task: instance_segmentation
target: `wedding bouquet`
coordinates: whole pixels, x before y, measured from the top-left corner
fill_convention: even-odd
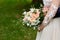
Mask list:
[[[43,22],[44,15],[43,17],[43,12],[40,10],[42,9],[30,8],[30,11],[26,12],[28,11],[23,12],[24,17],[23,20],[23,24],[24,24],[30,27],[34,27],[34,28],[38,27],[38,24],[41,24],[42,20]]]
[[[35,29],[37,27],[39,26],[37,25],[40,25],[44,18],[43,11],[42,13],[42,8],[39,9],[35,8],[30,8],[30,10],[28,11],[24,11],[23,14],[24,15],[23,20],[23,24],[27,25],[29,27],[33,27]]]

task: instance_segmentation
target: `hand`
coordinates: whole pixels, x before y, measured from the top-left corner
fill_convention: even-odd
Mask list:
[[[43,30],[45,26],[42,24],[38,27],[38,30],[39,32]]]

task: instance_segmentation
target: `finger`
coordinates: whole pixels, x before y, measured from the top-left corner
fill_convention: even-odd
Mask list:
[[[43,30],[38,30],[38,32],[41,32]]]
[[[40,30],[37,31],[40,32]]]
[[[40,27],[38,27],[38,32],[42,31]]]

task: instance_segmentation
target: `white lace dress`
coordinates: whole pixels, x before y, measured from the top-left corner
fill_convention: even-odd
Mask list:
[[[55,19],[52,19],[52,17],[54,17],[55,14],[56,14],[56,11],[57,11],[58,7],[57,7],[53,4],[51,5],[52,0],[43,0],[45,6],[50,6],[51,5],[51,8],[50,10],[46,16],[44,20],[44,23],[48,23],[49,22],[49,24],[41,32],[37,32],[36,40],[60,40],[60,18],[55,18]],[[50,22],[49,21],[50,21]]]

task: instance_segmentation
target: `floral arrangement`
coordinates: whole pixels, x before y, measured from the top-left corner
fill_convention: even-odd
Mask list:
[[[23,14],[24,15],[23,18],[23,24],[28,25],[26,26],[33,27],[35,29],[37,27],[39,26],[37,25],[40,25],[44,18],[43,11],[42,13],[42,8],[39,9],[35,8],[30,8],[30,10],[28,11],[24,11]]]

